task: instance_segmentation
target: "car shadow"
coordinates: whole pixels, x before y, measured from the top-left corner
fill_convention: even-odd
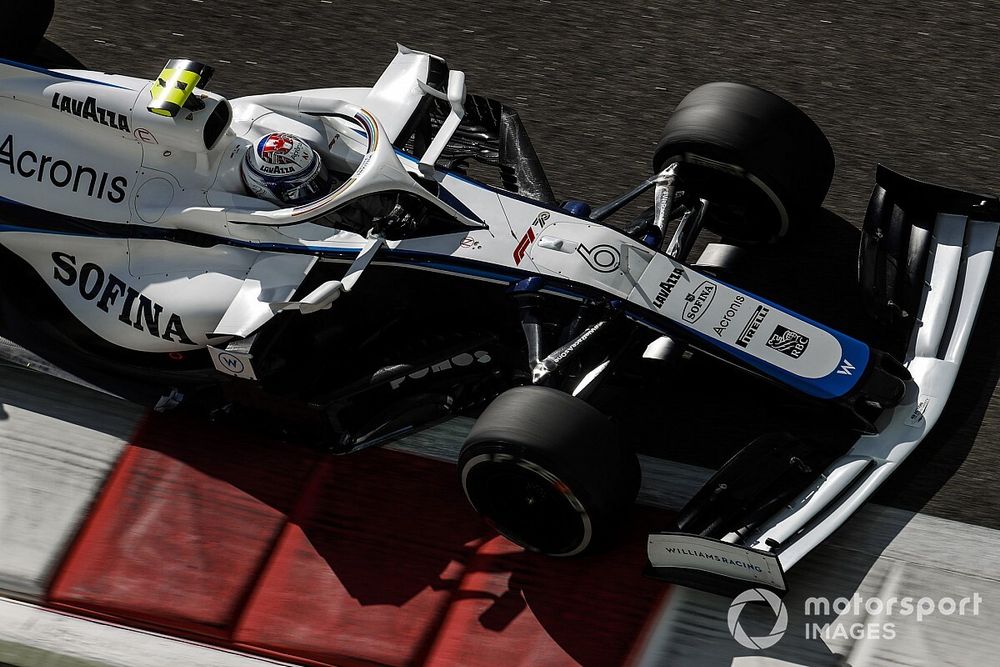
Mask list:
[[[86,69],[85,65],[67,50],[47,38],[43,38],[32,54],[22,60],[27,64],[50,69]]]
[[[650,508],[637,508],[616,550],[577,559],[553,559],[525,552],[497,536],[468,508],[450,464],[377,448],[341,458],[271,439],[253,430],[169,415],[150,416],[132,442],[142,453],[129,461],[145,460],[140,468],[117,473],[128,507],[109,509],[123,516],[122,530],[134,533],[127,546],[135,554],[190,554],[183,544],[212,544],[226,534],[199,533],[200,516],[238,509],[238,515],[211,520],[241,534],[240,524],[278,513],[302,531],[303,543],[282,543],[280,528],[258,544],[250,571],[286,570],[284,578],[269,578],[265,586],[232,591],[232,612],[224,626],[266,628],[264,635],[240,634],[241,645],[310,656],[335,663],[345,657],[330,629],[354,615],[374,633],[389,623],[405,646],[408,632],[419,635],[410,657],[417,661],[432,651],[468,652],[513,650],[511,639],[550,642],[582,665],[616,665],[629,656],[658,612],[664,595],[674,595],[662,583],[641,577],[646,533],[660,528],[670,515]],[[176,598],[176,614],[143,614],[143,624],[189,635],[193,624],[183,620],[186,606],[224,573],[206,568],[205,561],[189,562],[186,577],[176,578],[176,570],[151,570],[144,565],[127,575],[130,591],[115,599],[122,556],[104,550],[90,555],[83,548],[75,558],[91,559],[100,581],[90,581],[90,589],[104,591],[94,608],[127,610],[135,588],[163,591]],[[812,571],[840,571],[822,592],[831,597],[850,597],[881,550],[811,555],[789,576],[793,594],[822,594],[798,581],[815,580]],[[79,399],[91,392],[42,377],[15,372],[53,386],[41,391],[34,385],[19,382],[24,395],[10,403],[100,429],[103,406]],[[196,520],[160,526],[145,549],[131,527],[142,523],[141,498],[161,499],[175,497],[173,514]],[[721,657],[742,651],[725,633],[727,599],[694,608],[711,632],[722,633],[709,664],[730,664]],[[811,664],[836,664],[835,656],[822,641],[788,637],[776,655],[807,654]],[[226,503],[213,488],[230,488],[262,509],[254,510],[225,491]],[[225,563],[227,578],[231,570],[247,564]],[[204,635],[219,639],[214,627]],[[92,419],[79,419],[90,408]]]
[[[674,595],[662,583],[641,577],[646,533],[661,528],[670,515],[650,508],[637,508],[616,550],[577,559],[554,559],[527,553],[495,535],[468,508],[450,464],[377,448],[341,458],[271,439],[253,430],[167,415],[153,415],[133,441],[145,463],[125,476],[124,498],[176,498],[177,515],[192,517],[240,508],[240,516],[231,517],[233,530],[258,514],[282,514],[301,531],[305,541],[289,543],[279,540],[280,529],[256,546],[258,562],[249,571],[281,570],[287,574],[246,590],[234,590],[228,628],[242,627],[239,644],[301,654],[334,662],[344,658],[342,643],[329,630],[354,615],[374,633],[391,624],[403,645],[413,640],[413,660],[447,648],[448,654],[511,650],[510,636],[523,641],[544,639],[583,665],[615,665],[624,662],[658,612],[664,595]],[[789,576],[793,594],[850,598],[882,549],[812,554]],[[701,600],[690,611],[720,637],[708,664],[729,664],[722,657],[746,654],[726,633],[727,600],[688,591],[689,600]],[[133,539],[128,548],[138,553],[186,553],[173,540],[209,544],[226,536],[197,531],[202,522],[164,526],[145,550]],[[206,569],[179,580],[171,573],[171,582],[146,581],[149,590],[170,590],[179,612],[222,573]],[[778,656],[808,655],[810,664],[837,664],[837,657],[823,642],[790,635],[774,650]],[[128,610],[128,596],[114,598],[117,566],[107,551],[92,555],[107,566],[94,569],[109,581],[92,582],[91,588],[109,591],[96,607]],[[146,624],[190,634],[191,623],[176,624],[183,614],[145,614]],[[251,512],[243,501],[218,503],[216,485],[234,490],[262,508]],[[840,571],[819,590],[805,581],[815,581],[815,572]],[[132,507],[133,517],[123,519],[122,530],[141,521],[142,511]],[[794,624],[799,603],[795,597],[788,602]],[[766,624],[766,613],[747,610],[749,629],[757,612]],[[160,575],[143,567],[144,577]],[[191,571],[206,565],[192,561]],[[886,545],[893,535],[881,532]],[[226,571],[244,564],[228,563]]]
[[[468,507],[452,464],[397,451],[373,449],[342,457],[273,441],[246,430],[155,415],[148,420],[135,445],[146,452],[133,460],[147,461],[126,482],[125,497],[215,497],[204,490],[204,479],[212,479],[258,501],[266,515],[277,509],[305,539],[264,541],[255,548],[265,550],[254,590],[238,592],[231,627],[240,627],[240,644],[303,653],[335,662],[343,657],[345,639],[331,636],[331,629],[348,618],[371,629],[396,632],[400,647],[410,647],[407,661],[418,661],[432,651],[510,650],[509,636],[547,638],[583,665],[617,665],[627,657],[659,602],[665,586],[643,577],[645,535],[668,519],[665,512],[641,507],[630,520],[623,548],[579,559],[553,559],[529,553],[499,537]],[[150,471],[182,463],[190,472],[156,478]],[[190,593],[181,581],[174,584],[180,609]],[[200,525],[195,522],[177,537],[187,541]],[[103,607],[122,608],[119,600],[102,600]],[[207,571],[190,582],[201,582],[218,575]],[[209,543],[221,536],[205,534],[192,537]],[[585,612],[588,605],[602,607],[600,616]],[[306,477],[301,473],[304,460],[314,472]],[[345,657],[372,660],[372,655],[358,654]],[[159,621],[169,627],[172,621],[167,615]],[[152,482],[163,487],[142,488]]]
[[[82,387],[23,368],[0,363],[0,420],[8,421],[12,418],[6,407],[13,407],[38,415],[43,419],[54,419],[108,435],[122,441],[129,441],[143,412],[142,408],[92,389]],[[22,423],[12,424],[12,428],[32,429],[34,422],[30,417]]]
[[[386,656],[344,653],[346,644],[378,644],[393,635],[407,662],[418,662],[443,644],[461,652],[520,650],[511,637],[541,642],[585,665],[617,665],[628,656],[663,597],[664,584],[643,578],[645,534],[666,522],[666,513],[641,507],[630,520],[622,548],[579,559],[552,559],[525,552],[497,535],[468,506],[451,463],[378,448],[342,457],[276,439],[240,424],[208,422],[178,414],[145,415],[126,403],[22,369],[0,368],[0,397],[12,409],[11,426],[47,430],[46,418],[72,423],[124,439],[132,445],[112,474],[114,505],[98,504],[64,571],[70,574],[51,593],[53,602],[108,618],[216,642],[226,637],[243,645],[342,664],[345,658],[380,661]],[[334,629],[341,627],[365,628],[356,641]],[[164,561],[164,567],[149,568],[150,557]],[[587,611],[596,604],[601,614]]]

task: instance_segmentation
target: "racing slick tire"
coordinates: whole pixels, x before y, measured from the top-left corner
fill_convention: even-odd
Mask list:
[[[54,0],[0,0],[0,57],[22,57],[30,54],[44,35],[54,12]]]
[[[831,183],[835,165],[833,150],[821,129],[800,109],[783,98],[757,87],[736,83],[716,82],[697,87],[681,101],[669,119],[655,153],[653,168],[658,172],[673,163],[679,163],[678,174],[683,189],[710,202],[705,222],[707,227],[727,239],[747,243],[771,242],[785,236],[796,221],[818,212]]]
[[[458,464],[461,482],[469,502],[498,532],[527,549],[554,556],[570,556],[597,549],[613,540],[637,494],[641,476],[637,455],[620,441],[615,427],[607,417],[586,402],[552,388],[529,386],[510,389],[492,402],[476,422],[463,447]]]

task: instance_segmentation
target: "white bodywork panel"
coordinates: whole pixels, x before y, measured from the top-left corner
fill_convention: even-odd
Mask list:
[[[81,120],[53,109],[41,110],[27,102],[0,96],[0,187],[3,193],[17,193],[19,203],[89,219],[125,222],[129,219],[129,198],[136,183],[136,170],[142,158],[142,148],[137,142],[121,139],[119,131],[108,128],[93,129],[81,126]],[[80,137],[82,131],[106,134],[110,136],[107,142],[81,142]],[[8,83],[0,79],[0,87]]]
[[[129,274],[125,241],[95,238],[15,232],[6,232],[3,237],[4,244],[28,262],[76,317],[93,332],[105,339],[132,350],[147,352],[168,352],[206,346],[209,342],[206,335],[215,328],[225,311],[225,305],[237,295],[243,285],[249,263],[241,271],[238,267],[231,273],[205,270],[135,277]],[[247,252],[247,261],[258,254]]]
[[[215,329],[214,334],[247,337],[274,316],[276,310],[270,305],[289,301],[304,278],[317,260],[315,256],[290,255],[279,253],[260,253],[248,272],[243,284]]]

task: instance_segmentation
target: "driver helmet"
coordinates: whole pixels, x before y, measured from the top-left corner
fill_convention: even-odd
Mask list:
[[[272,133],[262,137],[257,143],[247,149],[241,171],[244,183],[250,192],[259,197],[281,205],[296,205],[309,202],[329,193],[329,175],[317,152],[302,138],[288,133]]]

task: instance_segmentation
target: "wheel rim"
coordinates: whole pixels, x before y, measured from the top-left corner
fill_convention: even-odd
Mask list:
[[[463,487],[470,502],[499,533],[527,549],[557,556],[569,556],[581,552],[589,545],[592,535],[591,520],[583,505],[566,484],[556,476],[535,463],[500,453],[475,456],[465,464],[462,473]]]
[[[712,229],[722,236],[748,242],[772,241],[786,235],[790,226],[790,213],[782,200],[768,184],[755,174],[748,171],[741,166],[710,158],[694,152],[684,151],[666,159],[662,164],[683,163],[691,165],[701,174],[708,173],[723,174],[735,179],[732,184],[747,183],[750,192],[755,193],[754,202],[763,206],[757,213],[762,217],[758,222],[751,218],[742,220],[737,224],[727,224],[720,230]],[[710,207],[710,211],[720,204],[710,195],[706,195],[716,206]],[[775,216],[775,220],[771,221],[771,215]]]

